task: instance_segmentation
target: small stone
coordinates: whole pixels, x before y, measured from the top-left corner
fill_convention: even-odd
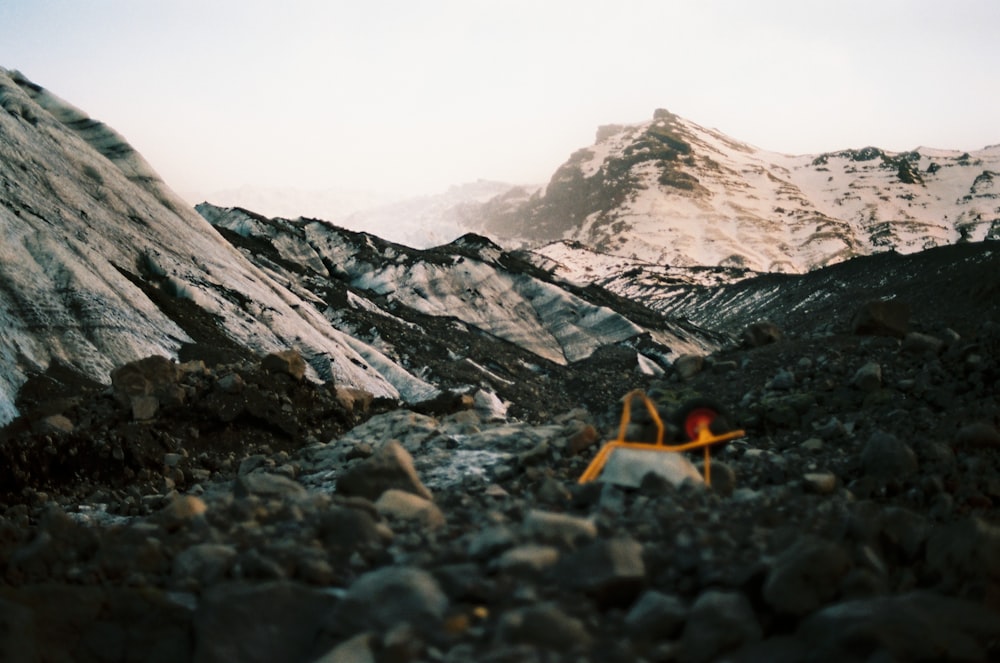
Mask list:
[[[258,472],[239,476],[233,482],[233,495],[237,498],[244,498],[252,495],[257,497],[278,499],[302,497],[308,495],[308,491],[303,485],[292,479],[281,475]]]
[[[861,453],[861,464],[866,473],[870,476],[884,478],[904,478],[917,471],[917,459],[913,450],[893,435],[877,430],[869,439]]]
[[[788,391],[792,389],[796,386],[796,378],[793,372],[786,369],[780,369],[775,375],[766,385],[768,389],[783,391]]]
[[[646,571],[643,559],[643,549],[640,543],[629,537],[595,541],[566,557],[560,564],[559,576],[563,585],[573,591],[579,591],[593,597],[602,608],[629,605],[642,589],[646,579]]]
[[[380,647],[376,635],[372,633],[366,632],[357,635],[339,644],[315,660],[314,663],[378,663],[374,651]]]
[[[692,378],[703,370],[705,361],[703,356],[694,354],[682,354],[675,359],[673,365],[674,370],[681,379],[687,380]]]
[[[387,566],[364,574],[351,584],[337,608],[335,617],[331,622],[331,626],[347,636],[371,629],[382,631],[390,629],[405,622],[416,628],[435,628],[441,625],[449,602],[435,578],[428,572],[418,568],[403,566]]]
[[[591,637],[583,622],[566,614],[559,606],[553,603],[545,603],[509,611],[502,616],[497,631],[497,643],[523,643],[554,651],[567,652],[575,648],[584,648],[590,645]]]
[[[868,362],[861,367],[854,375],[851,381],[852,386],[866,392],[872,392],[878,390],[882,385],[882,369],[880,364],[876,362]]]
[[[979,421],[962,426],[956,434],[952,444],[955,448],[974,449],[993,449],[1000,448],[1000,431],[990,423]]]
[[[229,373],[219,378],[216,382],[217,388],[224,393],[232,395],[238,394],[242,392],[245,384],[243,379],[238,373]]]
[[[532,544],[526,544],[507,550],[497,559],[495,565],[499,571],[517,575],[537,575],[554,566],[560,560],[560,553],[558,549],[552,546]]]
[[[571,455],[576,455],[598,443],[602,436],[592,424],[583,424],[568,436],[568,449]]]
[[[795,616],[803,616],[815,610],[836,596],[841,578],[850,570],[851,558],[841,546],[816,538],[807,536],[800,539],[776,559],[763,587],[763,595],[766,602],[779,613]]]
[[[440,528],[446,524],[445,517],[439,508],[432,502],[413,493],[396,489],[389,489],[384,492],[374,504],[380,515],[405,520],[417,521],[429,530]]]
[[[207,505],[201,498],[190,495],[178,495],[169,501],[167,505],[160,511],[158,516],[168,529],[175,529],[204,515],[208,509]]]
[[[812,493],[823,495],[828,495],[833,493],[836,488],[837,482],[837,477],[833,473],[825,472],[819,473],[808,473],[803,476],[803,483],[805,488]]]
[[[235,547],[229,545],[210,543],[203,543],[194,545],[178,554],[174,559],[173,566],[173,577],[181,582],[192,581],[203,587],[216,582],[226,576],[237,555]]]
[[[523,534],[531,540],[545,543],[549,543],[570,549],[575,548],[578,543],[592,541],[597,535],[597,528],[593,520],[558,513],[536,510],[532,510],[527,515],[522,525]]]
[[[819,438],[809,438],[799,445],[802,450],[809,453],[817,453],[823,450],[824,444],[823,440]]]
[[[679,597],[654,590],[646,590],[635,602],[625,617],[625,624],[628,632],[633,638],[654,642],[674,638],[687,618],[688,610],[684,603]]]
[[[939,338],[926,334],[915,332],[910,332],[905,335],[901,347],[901,351],[913,354],[939,354],[944,346],[944,342]]]

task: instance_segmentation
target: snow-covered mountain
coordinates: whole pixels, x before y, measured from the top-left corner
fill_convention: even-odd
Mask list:
[[[559,282],[549,273],[504,252],[483,238],[467,237],[430,251],[419,251],[316,221],[269,219],[242,211],[201,206],[218,230],[171,191],[119,134],[15,72],[0,69],[0,220],[4,234],[0,254],[0,362],[0,423],[17,415],[17,390],[31,377],[61,366],[98,382],[107,382],[111,368],[155,353],[184,360],[210,353],[256,354],[293,347],[307,359],[313,377],[363,389],[380,396],[416,402],[442,391],[488,388],[492,393],[538,399],[542,387],[558,387],[554,401],[568,398],[567,381],[579,379],[577,366],[609,348],[625,376],[661,370],[677,352],[715,347],[720,337],[665,318],[607,293],[597,294]]]
[[[476,230],[503,240],[516,240],[535,246],[559,240],[575,240],[599,252],[660,265],[741,267],[761,271],[802,272],[853,257],[888,250],[907,253],[960,241],[1000,237],[1000,144],[970,153],[924,148],[897,154],[871,147],[818,155],[790,156],[756,148],[659,109],[652,120],[637,124],[600,127],[595,144],[572,154],[542,191],[510,193],[482,208]]]

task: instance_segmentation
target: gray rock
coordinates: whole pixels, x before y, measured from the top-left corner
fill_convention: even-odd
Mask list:
[[[308,492],[304,486],[292,479],[282,475],[257,472],[237,477],[233,483],[233,495],[237,498],[245,498],[252,495],[258,497],[268,499],[275,499],[298,498],[307,496]]]
[[[373,633],[361,633],[339,644],[318,658],[312,663],[378,663],[374,651],[379,648],[378,638]]]
[[[822,495],[829,495],[836,489],[837,481],[837,477],[833,473],[827,472],[818,472],[816,473],[806,473],[803,477],[803,483],[805,488],[811,492]]]
[[[191,582],[198,586],[207,586],[218,581],[227,575],[237,555],[235,546],[223,544],[203,543],[194,545],[178,554],[174,559],[172,570],[175,579],[184,584]]]
[[[893,435],[877,430],[869,439],[861,453],[861,465],[867,475],[886,479],[893,478],[900,479],[911,475],[916,472],[918,465],[916,455],[912,449]]]
[[[513,643],[528,644],[553,651],[564,652],[588,647],[591,637],[584,623],[578,619],[566,614],[559,606],[553,603],[544,603],[506,612],[501,618],[497,633],[497,642],[502,643]]]
[[[643,559],[643,549],[640,543],[629,537],[595,541],[567,556],[559,565],[558,574],[562,585],[574,591],[579,591],[592,597],[603,607],[629,605],[644,587],[646,580],[646,571]]]
[[[317,537],[324,545],[325,550],[336,559],[347,559],[354,553],[378,549],[392,538],[392,532],[383,524],[375,521],[376,513],[373,504],[370,510],[334,505],[315,514],[311,523]]]
[[[802,616],[814,611],[837,595],[840,581],[850,568],[851,560],[847,552],[839,545],[813,537],[803,537],[780,555],[774,562],[763,587],[763,596],[766,602],[779,613],[797,616]]]
[[[944,342],[940,339],[930,335],[917,332],[909,332],[905,336],[901,345],[901,351],[913,354],[939,354],[942,350],[944,346]]]
[[[488,559],[515,545],[517,538],[512,528],[506,525],[496,525],[483,528],[471,535],[467,548],[469,556],[475,559]]]
[[[631,637],[641,640],[656,641],[669,639],[676,636],[687,617],[688,609],[679,597],[654,590],[646,590],[635,602],[626,615],[625,620],[626,628]]]
[[[739,592],[708,590],[701,594],[692,606],[680,640],[680,649],[678,659],[681,663],[707,663],[730,651],[760,640],[762,636],[762,631],[747,597]]]
[[[766,386],[769,389],[783,391],[787,391],[793,389],[796,385],[797,380],[793,372],[786,369],[781,369],[769,380]]]
[[[882,385],[882,369],[880,364],[876,362],[868,362],[858,369],[851,381],[852,386],[866,392],[872,392],[878,390]]]
[[[337,481],[336,490],[338,494],[359,496],[374,501],[386,490],[395,489],[406,491],[429,500],[433,500],[433,495],[420,480],[413,463],[413,458],[397,440],[390,440],[371,457],[351,465],[348,469]]]
[[[578,544],[589,542],[597,537],[597,528],[593,520],[564,514],[537,510],[532,510],[526,516],[521,526],[522,533],[527,539],[538,542],[553,544],[565,549],[575,548]]]
[[[422,526],[430,530],[442,527],[446,524],[445,516],[433,502],[410,492],[394,489],[389,489],[383,493],[375,503],[376,508],[380,514],[387,517],[419,522]]]
[[[436,629],[440,628],[449,603],[435,578],[428,572],[418,568],[403,566],[388,566],[367,573],[358,578],[348,589],[336,611],[334,618],[328,625],[331,631],[350,636],[368,630],[383,632],[405,622],[416,628]]]
[[[533,544],[526,544],[507,550],[496,560],[495,567],[499,571],[515,575],[536,576],[556,565],[560,558],[560,552],[556,547]]]

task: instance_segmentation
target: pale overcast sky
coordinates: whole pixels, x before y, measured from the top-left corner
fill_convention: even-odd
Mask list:
[[[1000,3],[995,0],[609,0],[278,0],[0,0],[0,67],[14,69],[122,133],[177,191],[208,191],[245,185],[435,193],[455,184],[483,178],[515,182],[544,182],[572,151],[591,144],[598,125],[644,121],[659,106],[761,148],[797,154],[875,145],[897,152],[921,146],[973,150],[1000,142]]]

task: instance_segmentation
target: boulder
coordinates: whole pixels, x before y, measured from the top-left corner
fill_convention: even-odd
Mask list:
[[[628,606],[644,587],[646,580],[646,571],[643,559],[643,549],[640,543],[630,538],[616,538],[607,540],[597,540],[568,555],[560,564],[558,574],[562,585],[572,591],[579,591],[594,598],[601,607]]]
[[[739,592],[716,590],[708,590],[701,593],[692,606],[680,640],[680,649],[678,659],[681,663],[708,663],[731,651],[761,639],[762,632],[751,605],[746,596]]]
[[[836,597],[841,580],[851,567],[850,555],[839,545],[813,537],[803,537],[776,558],[763,587],[763,598],[778,613],[799,617],[810,613]]]
[[[336,490],[337,494],[359,496],[375,502],[386,490],[397,489],[412,493],[428,500],[433,499],[433,495],[421,481],[415,469],[412,457],[398,441],[391,440],[371,457],[351,465],[337,481]]]
[[[436,629],[441,627],[449,602],[433,575],[421,569],[407,566],[388,566],[364,574],[351,584],[327,625],[330,631],[347,636],[370,630],[384,632],[405,622],[418,629]]]
[[[901,479],[911,475],[917,470],[917,458],[913,450],[906,444],[893,435],[877,430],[869,439],[861,452],[861,464],[867,475],[884,479]]]

